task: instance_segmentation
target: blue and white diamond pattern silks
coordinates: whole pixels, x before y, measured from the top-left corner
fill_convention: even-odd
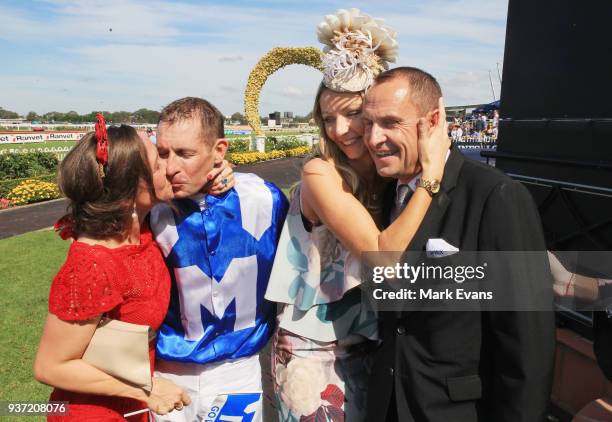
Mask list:
[[[236,186],[221,196],[202,195],[174,202],[176,209],[163,205],[155,207],[151,213],[151,226],[168,265],[173,281],[169,312],[158,336],[157,356],[162,359],[203,364],[228,359],[234,359],[255,354],[266,344],[274,329],[275,305],[265,301],[264,297],[276,250],[276,246],[288,207],[286,198],[276,186],[252,174],[235,173]]]

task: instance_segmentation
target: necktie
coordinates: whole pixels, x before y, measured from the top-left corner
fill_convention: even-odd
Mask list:
[[[412,194],[412,190],[409,185],[403,184],[398,186],[395,200],[394,207],[391,218],[392,222],[397,218],[408,202]]]

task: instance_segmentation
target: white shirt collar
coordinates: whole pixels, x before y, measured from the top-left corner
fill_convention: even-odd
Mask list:
[[[413,192],[416,191],[416,185],[418,180],[421,176],[422,173],[419,173],[411,179],[406,183],[402,183],[398,180],[397,179],[396,188],[396,196],[398,191],[400,185],[408,185],[409,187]],[[445,157],[445,162],[447,161],[450,154],[450,148],[447,152],[446,159]]]
[[[208,208],[208,204],[206,198],[207,195],[203,193],[196,193],[190,197],[190,199],[198,204],[201,210]]]

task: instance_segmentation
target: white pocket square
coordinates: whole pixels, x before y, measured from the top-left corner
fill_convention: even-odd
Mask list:
[[[430,238],[427,242],[425,247],[426,251],[426,256],[429,258],[436,258],[449,256],[459,252],[458,248],[450,244],[443,239],[439,238]]]

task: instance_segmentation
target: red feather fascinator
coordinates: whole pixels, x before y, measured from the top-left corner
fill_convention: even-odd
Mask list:
[[[97,143],[96,153],[96,157],[98,164],[98,172],[102,178],[105,176],[104,171],[104,167],[108,162],[108,137],[106,127],[106,123],[104,117],[101,113],[98,113],[96,117],[95,132],[95,136]]]

